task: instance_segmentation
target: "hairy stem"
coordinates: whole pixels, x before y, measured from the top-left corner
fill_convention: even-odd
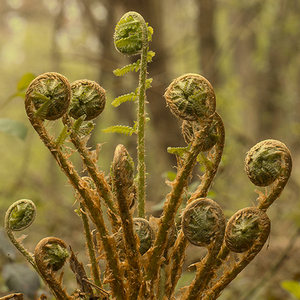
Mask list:
[[[201,149],[198,145],[201,145],[206,136],[206,131],[211,124],[212,120],[211,118],[206,120],[202,130],[199,134],[196,140],[193,144],[185,159],[183,166],[179,169],[175,180],[173,183],[173,187],[171,192],[167,196],[167,200],[164,206],[164,213],[161,219],[161,224],[159,228],[157,236],[152,253],[150,257],[147,272],[147,276],[154,283],[158,275],[158,270],[161,263],[161,258],[167,244],[168,234],[170,232],[170,228],[174,225],[175,216],[182,201],[182,196],[183,192],[187,185],[188,179],[197,160],[197,157]]]
[[[218,141],[216,145],[213,149],[213,154],[208,154],[212,156],[210,160],[212,163],[211,167],[207,167],[204,174],[201,178],[201,183],[194,193],[193,193],[188,201],[188,204],[192,202],[198,198],[206,197],[213,180],[216,174],[223,152],[225,141],[225,132],[224,125],[221,118],[216,111],[214,118],[218,123],[218,131],[219,137]],[[178,280],[179,280],[184,260],[185,254],[184,254],[189,243],[182,232],[180,231],[172,252],[171,257],[172,265],[167,276],[168,280],[166,284],[166,293],[169,297],[173,294]]]
[[[96,257],[94,245],[92,235],[90,229],[89,223],[85,208],[81,202],[80,204],[80,213],[83,223],[84,227],[84,231],[86,239],[89,256],[91,265],[91,271],[94,282],[98,287],[102,287],[102,283],[100,277],[100,270]]]
[[[110,217],[113,228],[115,230],[120,226],[117,215],[118,215],[117,209],[115,205],[115,200],[110,188],[104,177],[103,172],[100,172],[96,163],[92,160],[89,152],[85,145],[73,130],[72,127],[72,123],[69,117],[66,114],[63,118],[63,121],[68,127],[71,131],[70,138],[71,136],[71,141],[80,154],[83,161],[91,177],[95,184],[97,191],[99,195],[104,201],[108,208],[109,209],[108,214]]]
[[[127,299],[126,293],[122,279],[122,274],[118,258],[117,259],[116,252],[115,242],[109,235],[109,233],[104,221],[102,211],[95,203],[93,197],[87,188],[70,161],[65,157],[60,148],[49,136],[46,130],[45,130],[43,122],[37,117],[35,115],[32,105],[29,101],[29,99],[25,99],[25,105],[28,117],[32,125],[39,135],[42,140],[65,174],[68,178],[73,187],[77,190],[83,200],[83,203],[89,211],[91,218],[95,225],[99,233],[111,273],[113,280],[110,280],[110,283],[113,295],[119,299]]]
[[[146,117],[145,113],[146,93],[145,94],[146,89],[147,67],[148,38],[147,33],[147,27],[145,22],[142,22],[143,30],[142,28],[143,40],[143,46],[141,56],[141,65],[139,79],[139,89],[138,112],[138,144],[137,148],[138,154],[138,164],[137,168],[138,172],[138,216],[143,218],[145,215],[146,181],[146,176],[145,153],[145,129]]]

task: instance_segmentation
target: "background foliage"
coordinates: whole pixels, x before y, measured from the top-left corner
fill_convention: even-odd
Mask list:
[[[10,204],[21,198],[33,199],[38,208],[38,217],[26,241],[30,247],[43,237],[52,235],[60,237],[84,258],[80,219],[76,217],[72,205],[75,201],[70,187],[45,147],[41,143],[26,119],[22,97],[10,97],[23,91],[18,84],[24,74],[30,73],[36,75],[49,71],[55,71],[64,74],[71,82],[82,77],[97,81],[107,90],[108,102],[104,113],[97,121],[97,126],[91,140],[91,146],[105,142],[98,162],[107,174],[116,144],[123,143],[134,158],[135,138],[103,133],[101,129],[116,124],[127,124],[132,127],[133,112],[131,105],[123,104],[119,109],[112,108],[110,102],[117,96],[135,89],[137,78],[134,74],[125,78],[117,78],[111,72],[127,62],[115,52],[112,38],[115,24],[124,12],[131,10],[139,12],[154,29],[153,41],[149,48],[157,53],[149,67],[153,88],[148,91],[148,112],[151,120],[148,124],[147,149],[148,171],[148,213],[159,215],[160,204],[168,190],[164,182],[166,176],[172,176],[174,157],[166,152],[167,147],[185,145],[180,133],[180,126],[168,110],[162,95],[172,79],[185,73],[195,72],[205,76],[214,86],[217,98],[217,109],[223,119],[226,130],[225,153],[210,196],[218,202],[229,217],[238,209],[252,204],[257,196],[243,169],[245,153],[256,143],[267,138],[277,139],[285,143],[292,152],[294,167],[292,176],[282,196],[270,210],[270,217],[273,221],[269,245],[223,294],[219,299],[288,299],[289,295],[281,286],[282,280],[299,280],[299,248],[298,233],[300,212],[299,201],[300,156],[299,147],[300,125],[300,87],[300,2],[295,0],[142,0],[2,0],[0,4],[0,118],[24,123],[29,132],[22,139],[0,131],[0,220]],[[202,255],[191,249],[186,262],[187,266]],[[5,293],[5,286],[1,285],[0,290]],[[247,295],[254,288],[255,294]],[[189,280],[188,273],[184,280]]]

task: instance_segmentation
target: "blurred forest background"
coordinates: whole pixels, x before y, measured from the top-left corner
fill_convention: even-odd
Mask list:
[[[76,205],[71,187],[27,120],[22,97],[9,98],[16,92],[17,85],[23,75],[29,72],[36,76],[49,71],[59,72],[72,81],[84,78],[95,80],[107,90],[108,99],[105,111],[96,121],[96,128],[90,140],[91,147],[104,142],[98,163],[107,175],[116,144],[123,143],[134,158],[135,152],[135,138],[103,133],[101,129],[118,124],[132,126],[136,108],[130,102],[115,109],[110,104],[115,97],[132,91],[137,87],[137,74],[118,78],[111,74],[113,70],[130,62],[114,49],[113,34],[116,23],[126,11],[133,10],[139,12],[154,29],[153,39],[149,48],[157,53],[149,67],[149,77],[153,78],[152,88],[147,93],[149,103],[147,107],[149,116],[147,138],[148,184],[147,189],[148,199],[147,210],[149,215],[159,216],[162,202],[169,189],[165,182],[166,177],[175,172],[176,159],[165,151],[167,147],[184,146],[184,141],[180,132],[180,124],[169,111],[162,96],[166,88],[175,77],[192,72],[205,76],[213,85],[217,99],[217,109],[224,121],[226,132],[226,141],[223,159],[209,196],[219,203],[228,217],[241,208],[254,204],[257,196],[244,171],[244,160],[246,152],[259,141],[270,138],[279,140],[286,144],[293,156],[293,170],[291,178],[283,194],[267,212],[273,224],[268,245],[223,293],[220,299],[293,299],[280,285],[283,280],[298,280],[300,276],[300,242],[297,238],[300,225],[300,207],[299,203],[300,175],[300,0],[99,0],[0,0],[0,118],[8,118],[24,123],[28,130],[26,137],[22,139],[0,132],[0,218],[2,225],[6,209],[16,200],[27,197],[37,204],[38,212],[36,221],[26,232],[28,236],[25,243],[31,251],[40,239],[47,236],[57,236],[72,246],[86,264],[81,221],[74,212]],[[194,250],[187,255],[187,266],[200,258],[201,253]],[[4,274],[0,281],[0,295],[6,291]],[[0,266],[8,260],[2,255]],[[187,272],[186,281],[190,280],[192,272]],[[17,256],[17,261],[23,262],[23,258]],[[196,171],[193,181],[197,181]]]

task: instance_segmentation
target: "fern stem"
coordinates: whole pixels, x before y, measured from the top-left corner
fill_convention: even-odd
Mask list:
[[[28,98],[25,98],[25,107],[30,122],[39,135],[41,139],[59,165],[62,170],[68,178],[73,187],[76,189],[83,200],[83,203],[88,210],[91,218],[97,229],[100,235],[101,239],[112,278],[113,278],[110,283],[113,295],[118,299],[127,299],[126,291],[122,280],[121,267],[116,254],[116,250],[115,241],[110,237],[109,232],[105,224],[102,211],[96,205],[90,192],[85,186],[85,184],[75,169],[73,165],[62,152],[60,148],[50,137],[44,126],[42,120],[35,116],[33,105]]]
[[[151,279],[153,283],[158,275],[158,271],[160,264],[161,260],[160,259],[165,249],[167,242],[169,232],[174,223],[174,219],[178,209],[182,201],[182,196],[183,192],[187,185],[189,177],[197,161],[197,157],[201,149],[198,145],[201,145],[206,136],[206,130],[211,126],[212,119],[207,119],[204,126],[202,131],[197,138],[191,149],[188,153],[185,162],[178,172],[175,180],[173,184],[173,188],[171,192],[167,195],[167,200],[164,207],[164,213],[161,219],[161,224],[159,228],[156,240],[154,246],[152,254],[149,260],[147,275],[148,279]]]
[[[80,215],[83,222],[84,230],[89,256],[90,261],[91,265],[91,271],[94,282],[98,287],[102,287],[102,283],[100,277],[100,269],[97,260],[95,252],[94,244],[92,239],[92,235],[90,229],[88,218],[86,214],[86,210],[83,204],[80,201]]]
[[[75,133],[72,128],[72,121],[66,114],[63,118],[63,121],[68,127],[71,131],[70,138],[71,136],[71,141],[77,150],[80,154],[90,176],[94,182],[99,195],[103,200],[105,204],[108,208],[108,213],[114,230],[118,229],[120,225],[117,215],[118,215],[117,209],[115,205],[115,200],[110,188],[102,172],[99,171],[98,167],[91,157],[89,151],[85,145]]]
[[[139,79],[139,90],[138,94],[139,98],[138,103],[138,139],[137,143],[138,159],[138,164],[137,168],[138,174],[138,216],[144,218],[145,216],[145,209],[146,187],[146,176],[145,153],[145,125],[146,119],[145,110],[146,96],[145,92],[146,90],[147,68],[148,39],[147,32],[147,28],[146,23],[142,22],[143,30],[143,47],[141,55],[141,65]]]

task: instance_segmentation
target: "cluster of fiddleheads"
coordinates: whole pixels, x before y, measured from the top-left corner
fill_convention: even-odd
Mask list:
[[[87,276],[83,266],[63,241],[52,236],[38,242],[33,254],[29,252],[13,233],[27,228],[34,220],[36,209],[32,201],[24,199],[17,201],[8,209],[5,219],[5,228],[10,239],[41,276],[52,292],[56,299],[75,299],[79,297],[89,299],[216,299],[227,285],[244,269],[263,247],[270,233],[270,221],[266,212],[269,207],[280,195],[290,176],[292,164],[290,152],[283,143],[273,140],[268,140],[257,144],[247,154],[244,167],[252,183],[259,187],[267,187],[265,194],[260,193],[257,206],[241,209],[227,221],[220,205],[214,200],[208,198],[208,193],[220,163],[225,142],[225,131],[221,117],[216,110],[216,98],[213,88],[207,79],[197,74],[186,74],[175,79],[167,88],[164,96],[167,104],[173,114],[182,121],[182,133],[187,147],[168,148],[169,152],[176,155],[178,164],[176,178],[168,183],[170,187],[160,219],[145,215],[146,187],[145,153],[146,91],[152,80],[147,78],[147,64],[155,54],[148,50],[153,31],[139,14],[130,11],[122,17],[115,28],[114,41],[117,50],[127,56],[138,55],[142,56],[136,62],[114,71],[118,77],[131,71],[140,72],[138,88],[133,92],[119,97],[112,102],[115,107],[127,101],[138,102],[137,120],[132,127],[119,125],[106,128],[105,132],[119,132],[128,135],[137,134],[137,169],[123,144],[116,147],[109,176],[105,176],[96,163],[100,149],[90,150],[86,144],[94,125],[93,120],[103,112],[106,101],[105,90],[94,81],[83,79],[70,84],[64,76],[51,72],[38,76],[28,87],[25,98],[25,107],[30,122],[74,188],[79,205],[77,213],[82,219],[91,270],[91,280]],[[195,277],[191,283],[176,293],[175,288],[181,275],[188,245],[207,248],[207,255],[197,263]],[[62,268],[68,260],[79,289],[70,295],[62,283]],[[89,176],[82,177],[73,164],[70,144],[80,155]],[[204,171],[200,176],[200,184],[192,193],[187,190],[196,164],[202,164]],[[59,119],[63,122],[63,131],[55,136],[49,132],[48,124]],[[100,270],[99,259],[106,260],[105,270]],[[93,238],[90,221],[97,230]],[[233,252],[237,259],[229,264]],[[105,212],[110,224],[105,223]]]

